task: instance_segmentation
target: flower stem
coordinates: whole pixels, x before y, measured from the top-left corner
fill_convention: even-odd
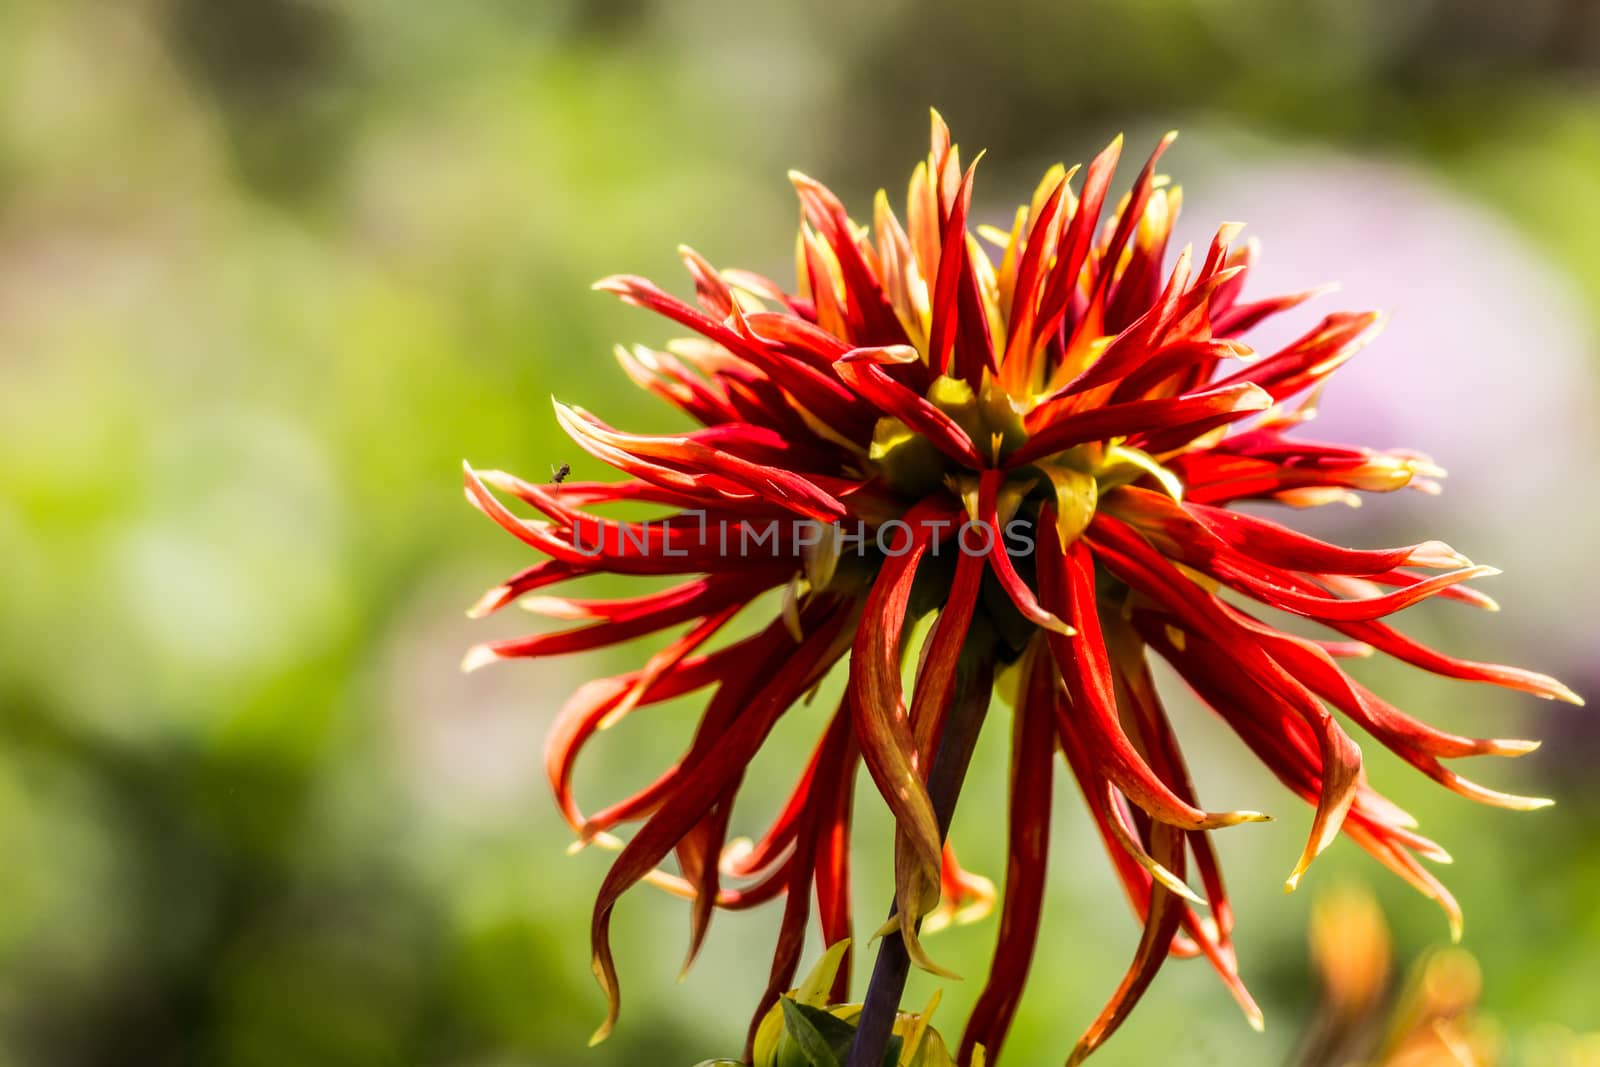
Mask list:
[[[991,699],[994,667],[984,656],[970,666],[965,662],[958,668],[955,691],[928,777],[928,790],[942,838],[946,834]],[[903,937],[897,931],[882,938],[846,1067],[881,1067],[909,972],[909,959]],[[891,903],[890,917],[896,912]]]

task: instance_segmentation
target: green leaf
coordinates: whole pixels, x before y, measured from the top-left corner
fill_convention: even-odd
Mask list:
[[[781,1041],[775,1061],[778,1067],[838,1067],[848,1060],[857,1028],[829,1011],[785,997],[779,1001],[783,1013],[788,1047]],[[897,1067],[904,1044],[902,1036],[893,1033],[886,1044],[883,1067]]]
[[[784,1015],[786,1031],[804,1055],[810,1067],[841,1067],[840,1050],[847,1052],[853,1035],[853,1028],[819,1008],[799,1004],[785,996],[780,1002]],[[831,1031],[828,1036],[824,1036],[823,1030]],[[838,1042],[842,1035],[842,1047]]]

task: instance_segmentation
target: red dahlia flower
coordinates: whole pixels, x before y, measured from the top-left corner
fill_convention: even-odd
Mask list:
[[[518,599],[537,613],[590,624],[474,647],[466,663],[577,652],[681,627],[638,670],[583,685],[562,710],[548,740],[547,767],[560,809],[583,842],[621,848],[593,909],[594,969],[610,1001],[604,1036],[620,1004],[608,925],[619,896],[644,880],[689,898],[691,960],[715,907],[739,909],[784,896],[784,918],[758,1020],[794,979],[814,892],[824,944],[851,936],[850,827],[858,759],[897,821],[895,930],[920,966],[919,920],[982,900],[993,888],[961,871],[943,840],[951,806],[998,673],[1014,681],[1008,860],[994,963],[960,1045],[963,1064],[982,1046],[993,1063],[1017,1006],[1039,931],[1055,751],[1063,755],[1145,931],[1128,972],[1073,1054],[1085,1056],[1119,1025],[1167,956],[1205,956],[1254,1023],[1260,1015],[1238,975],[1229,906],[1209,832],[1264,815],[1201,808],[1148,666],[1152,654],[1167,661],[1315,816],[1289,887],[1340,831],[1461,921],[1454,899],[1420,861],[1446,855],[1364,779],[1359,748],[1334,712],[1448,788],[1485,803],[1525,810],[1548,802],[1500,793],[1460,778],[1444,760],[1531,752],[1534,742],[1456,736],[1412,718],[1351,679],[1339,661],[1380,651],[1437,674],[1577,702],[1560,682],[1528,671],[1455,659],[1402,636],[1383,619],[1427,597],[1493,605],[1464,582],[1490,574],[1438,540],[1377,551],[1340,548],[1230,506],[1251,500],[1305,507],[1408,486],[1434,492],[1440,472],[1423,456],[1299,439],[1320,385],[1370,337],[1375,313],[1334,313],[1284,348],[1261,356],[1243,340],[1254,325],[1312,296],[1241,297],[1257,249],[1226,224],[1197,262],[1186,249],[1163,267],[1180,192],[1154,172],[1166,139],[1101,226],[1120,138],[1091,162],[1076,196],[1066,169],[1052,168],[1008,231],[978,229],[1000,252],[994,260],[967,228],[973,178],[935,115],[931,153],[912,176],[904,226],[879,193],[871,228],[858,225],[823,185],[793,174],[805,217],[797,243],[798,293],[683,250],[698,307],[637,277],[617,276],[598,285],[699,335],[658,350],[617,351],[627,375],[704,426],[675,436],[632,435],[559,403],[556,417],[581,448],[624,474],[622,482],[538,485],[498,472],[465,472],[469,500],[545,558],[491,591],[473,611],[483,615]],[[683,753],[648,788],[589,814],[570,790],[574,760],[595,733],[641,707],[708,689],[702,720]],[[746,769],[776,722],[844,660],[849,683],[783,811],[754,845],[729,846],[734,807]],[[600,573],[685,576],[681,584],[619,601],[529,595],[564,581]],[[782,613],[751,635],[717,645],[717,637],[754,597],[781,588]],[[912,623],[932,614],[909,698],[900,681]],[[624,523],[585,509],[625,500],[660,506],[659,519]],[[1300,636],[1261,616],[1261,605],[1320,623],[1329,639]],[[538,521],[514,516],[496,491],[541,511]],[[638,822],[625,845],[612,831]]]

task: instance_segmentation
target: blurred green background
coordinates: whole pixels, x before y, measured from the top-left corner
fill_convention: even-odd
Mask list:
[[[766,970],[775,910],[720,917],[696,971],[676,985],[687,914],[680,901],[639,889],[617,915],[625,1014],[610,1043],[583,1048],[604,1007],[589,975],[586,921],[605,855],[563,856],[568,835],[548,802],[539,752],[544,725],[574,684],[629,657],[508,665],[460,676],[461,651],[519,621],[467,622],[462,609],[530,558],[459,499],[460,460],[541,476],[555,462],[600,474],[558,436],[551,393],[635,428],[679,425],[629,389],[607,353],[615,341],[663,342],[667,327],[586,288],[604,273],[638,271],[685,292],[673,248],[688,241],[716,262],[787,276],[797,211],[783,173],[796,166],[832,184],[860,218],[879,184],[899,198],[936,104],[968,151],[986,146],[978,210],[1001,222],[1047,163],[1085,159],[1122,128],[1136,156],[1172,125],[1186,131],[1164,167],[1185,183],[1193,238],[1226,217],[1248,220],[1293,287],[1340,277],[1394,313],[1395,326],[1328,397],[1388,445],[1415,445],[1454,468],[1443,499],[1409,495],[1325,522],[1365,545],[1439,537],[1505,568],[1497,618],[1424,607],[1408,628],[1463,653],[1527,663],[1598,697],[1592,545],[1600,536],[1593,420],[1600,291],[1600,6],[1587,0],[1396,0],[733,4],[719,0],[430,4],[309,0],[10,0],[0,8],[0,975],[0,1064],[681,1065],[736,1051]],[[1552,1064],[1551,1034],[1600,1029],[1600,732],[1587,712],[1370,666],[1401,705],[1453,728],[1547,738],[1543,752],[1478,774],[1493,785],[1558,797],[1556,809],[1525,816],[1474,807],[1376,755],[1371,775],[1458,858],[1450,874],[1512,1063]],[[1315,1005],[1303,929],[1318,890],[1350,878],[1374,884],[1408,956],[1445,937],[1443,918],[1345,842],[1326,855],[1294,897],[1279,892],[1309,818],[1202,715],[1181,715],[1204,785],[1281,819],[1223,835],[1245,975],[1268,1013],[1267,1034],[1253,1036],[1202,963],[1173,965],[1102,1057],[1107,1063],[1282,1063]],[[1119,978],[1138,934],[1069,789],[1063,788],[1044,941],[1009,1059],[1058,1063]],[[686,708],[609,734],[578,783],[590,804],[670,759],[693,720]],[[954,830],[969,866],[999,877],[1005,740],[991,729]],[[949,986],[940,1019],[954,1037],[992,946],[994,921],[942,933],[933,949],[969,979]],[[757,829],[802,759],[788,750],[753,788],[745,832]],[[864,872],[859,915],[887,900],[887,872]],[[866,818],[863,841],[883,855],[886,827]],[[816,730],[815,708],[785,736],[798,744]]]

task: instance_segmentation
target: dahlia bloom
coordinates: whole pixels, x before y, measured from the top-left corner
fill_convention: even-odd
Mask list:
[[[1075,195],[1070,171],[1053,167],[1008,230],[968,230],[973,177],[935,114],[930,155],[913,174],[903,224],[880,191],[870,228],[856,223],[822,184],[792,174],[802,207],[796,293],[752,272],[718,269],[685,248],[695,305],[631,275],[596,285],[693,333],[663,350],[617,350],[629,378],[681,409],[703,428],[667,437],[631,434],[558,402],[555,415],[579,448],[621,472],[623,481],[535,484],[498,471],[465,471],[468,500],[545,557],[486,594],[474,615],[512,604],[583,626],[476,646],[465,664],[581,652],[675,629],[637,670],[584,684],[558,714],[546,761],[558,806],[582,843],[621,849],[597,894],[592,927],[594,970],[610,1002],[598,1039],[614,1025],[620,1000],[608,931],[623,892],[645,880],[689,899],[691,961],[714,912],[784,898],[782,928],[751,1032],[794,981],[813,902],[825,946],[852,937],[850,836],[858,762],[896,819],[895,904],[890,923],[916,964],[937,970],[918,939],[923,922],[984,906],[994,887],[960,868],[944,836],[962,773],[995,688],[1010,693],[1009,845],[993,964],[959,1046],[958,1061],[996,1060],[1021,995],[1039,931],[1057,750],[1077,785],[1144,933],[1125,977],[1071,1054],[1075,1063],[1112,1034],[1169,956],[1205,958],[1254,1024],[1261,1016],[1239,976],[1231,912],[1210,833],[1265,815],[1201,807],[1149,667],[1161,657],[1314,814],[1288,887],[1340,832],[1443,907],[1458,934],[1460,909],[1422,861],[1447,858],[1407,814],[1368,785],[1348,722],[1454,792],[1494,805],[1525,810],[1548,802],[1500,793],[1462,778],[1443,761],[1471,755],[1523,755],[1534,742],[1457,736],[1414,719],[1350,678],[1340,660],[1381,652],[1436,674],[1577,702],[1559,681],[1524,670],[1456,659],[1406,638],[1383,620],[1426,598],[1494,606],[1466,582],[1492,573],[1437,540],[1389,549],[1350,549],[1323,542],[1233,505],[1256,501],[1304,508],[1407,487],[1433,492],[1442,473],[1420,454],[1302,440],[1320,385],[1372,335],[1375,313],[1333,313],[1281,350],[1258,354],[1244,340],[1255,325],[1314,294],[1243,298],[1256,247],[1225,224],[1205,252],[1164,265],[1181,194],[1154,170],[1169,135],[1101,224],[1121,138],[1091,162]],[[596,733],[644,707],[707,690],[703,716],[683,752],[646,788],[590,813],[571,789],[574,761]],[[777,720],[801,704],[842,660],[849,680],[780,814],[753,842],[729,838],[743,776]],[[681,583],[618,601],[555,596],[540,591],[594,573],[683,577]],[[745,637],[720,636],[755,597],[781,589],[782,610]],[[621,501],[660,508],[650,521],[621,521],[590,510]],[[1281,626],[1283,613],[1321,625],[1322,637]],[[833,1000],[848,999],[848,958],[833,983]],[[903,692],[902,661],[915,652],[915,685]],[[514,498],[544,517],[520,518],[500,498]]]

